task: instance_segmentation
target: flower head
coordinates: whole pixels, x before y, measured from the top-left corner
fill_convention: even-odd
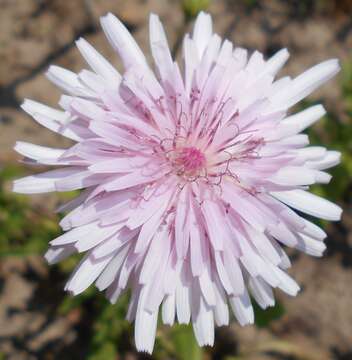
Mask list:
[[[291,263],[280,245],[294,247],[314,256],[321,256],[325,248],[323,240],[326,236],[323,230],[294,211],[333,221],[340,219],[341,209],[328,201],[308,192],[309,184],[330,182],[330,175],[322,171],[339,163],[340,154],[321,147],[308,147],[308,137],[299,133],[325,115],[322,105],[313,106],[295,115],[287,116],[287,110],[337,73],[339,69],[338,60],[329,60],[313,67],[294,79],[287,77],[275,80],[275,76],[289,57],[285,48],[266,61],[258,51],[248,57],[246,50],[237,47],[213,33],[209,14],[200,13],[195,23],[193,34],[185,36],[183,44],[184,71],[172,60],[164,31],[157,15],[150,16],[150,45],[156,68],[156,74],[152,71],[139,47],[121,22],[111,14],[102,18],[101,23],[108,40],[121,57],[125,68],[122,75],[88,43],[81,38],[76,45],[91,68],[76,74],[56,66],[49,67],[48,77],[65,92],[60,101],[61,111],[26,99],[22,108],[42,125],[76,142],[70,149],[56,149],[20,142],[16,143],[16,150],[34,163],[57,166],[61,168],[14,181],[14,190],[23,193],[36,193],[85,189],[78,197],[62,207],[61,211],[69,211],[60,223],[65,233],[52,241],[45,257],[52,264],[76,252],[87,252],[66,285],[66,290],[78,295],[93,283],[114,303],[125,290],[131,287],[132,293],[127,318],[135,323],[135,342],[138,350],[152,352],[159,308],[162,305],[162,320],[167,324],[192,322],[199,345],[214,344],[214,325],[226,325],[229,321],[228,302],[241,325],[253,323],[254,317],[248,290],[262,308],[274,305],[273,287],[295,296],[300,287],[285,272]]]

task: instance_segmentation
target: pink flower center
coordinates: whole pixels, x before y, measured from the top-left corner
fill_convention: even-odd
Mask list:
[[[196,147],[184,147],[176,151],[176,155],[174,159],[174,164],[177,168],[177,172],[181,175],[196,175],[201,169],[205,167],[206,161],[205,155]]]

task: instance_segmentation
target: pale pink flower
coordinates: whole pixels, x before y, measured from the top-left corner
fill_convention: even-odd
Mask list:
[[[110,13],[101,19],[102,27],[110,43],[119,54],[125,67],[122,75],[83,39],[77,40],[77,46],[92,70],[83,70],[77,74],[56,66],[49,67],[48,78],[65,91],[60,101],[63,112],[26,99],[22,108],[42,125],[76,142],[70,149],[54,149],[22,142],[17,143],[15,149],[32,163],[66,167],[14,181],[14,191],[22,193],[37,193],[85,189],[78,197],[62,207],[61,211],[70,211],[60,223],[66,233],[54,240],[45,256],[49,263],[55,263],[75,252],[87,252],[67,283],[66,290],[77,295],[94,283],[114,303],[128,287],[132,292],[127,318],[135,323],[135,341],[138,350],[153,352],[159,307],[162,306],[162,321],[167,324],[191,322],[199,345],[212,345],[214,341],[214,326],[228,325],[229,319],[228,302],[241,326],[253,323],[254,317],[249,292],[262,308],[274,305],[273,288],[279,288],[290,295],[296,295],[300,287],[285,272],[291,264],[280,244],[296,248],[314,256],[321,256],[324,250],[325,231],[292,210],[332,221],[340,219],[341,209],[332,203],[308,192],[309,186],[315,183],[328,183],[331,177],[324,170],[339,163],[340,153],[320,147],[308,147],[308,136],[300,133],[326,113],[320,104],[293,115],[287,116],[287,110],[337,73],[340,68],[336,59],[326,61],[313,67],[294,79],[287,76],[275,81],[275,76],[288,58],[287,50],[283,49],[267,60],[257,51],[248,57],[247,51],[213,34],[211,16],[201,12],[195,23],[193,34],[185,36],[183,44],[183,72],[172,59],[164,31],[157,15],[150,15],[150,44],[157,75],[153,73],[142,52],[122,23]]]

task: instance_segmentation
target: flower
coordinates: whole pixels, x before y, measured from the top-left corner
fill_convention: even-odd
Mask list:
[[[38,193],[84,189],[78,197],[61,207],[60,211],[70,211],[60,223],[65,233],[52,241],[45,256],[49,263],[55,263],[76,252],[87,252],[64,288],[77,296],[94,282],[113,304],[126,289],[132,288],[127,318],[135,323],[135,342],[138,350],[153,352],[159,307],[162,306],[162,321],[167,324],[191,322],[199,345],[212,345],[214,341],[214,327],[229,324],[228,302],[241,325],[253,323],[254,317],[249,292],[262,309],[275,304],[272,288],[279,288],[290,295],[296,295],[300,287],[285,271],[291,264],[280,244],[296,248],[314,256],[321,256],[324,250],[325,232],[293,210],[320,218],[335,221],[340,219],[341,209],[336,205],[307,191],[313,183],[328,183],[331,176],[323,171],[339,163],[340,153],[320,147],[308,147],[308,136],[300,133],[326,113],[321,105],[315,105],[294,115],[287,115],[287,110],[339,71],[338,61],[334,59],[320,63],[293,79],[286,77],[275,80],[275,76],[288,58],[287,49],[281,50],[267,61],[257,50],[249,58],[246,51],[213,33],[211,16],[203,12],[198,15],[192,35],[186,34],[183,44],[184,73],[172,59],[164,31],[157,15],[150,15],[150,45],[156,68],[156,76],[135,41],[120,21],[110,13],[102,18],[101,23],[108,40],[121,57],[125,70],[122,75],[85,40],[77,40],[78,48],[92,70],[83,70],[77,74],[56,66],[50,67],[47,74],[49,79],[66,93],[60,100],[61,111],[26,99],[22,107],[40,124],[76,142],[70,149],[56,149],[20,142],[14,148],[32,163],[59,166],[54,170],[14,181],[14,191],[22,193]]]

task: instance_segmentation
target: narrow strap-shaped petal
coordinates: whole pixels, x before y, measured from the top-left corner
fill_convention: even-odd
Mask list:
[[[213,346],[214,340],[214,315],[212,307],[208,306],[205,301],[201,295],[200,290],[197,286],[193,286],[192,291],[192,301],[193,305],[192,310],[192,321],[194,333],[196,338],[199,345],[202,346],[208,345]]]
[[[125,259],[130,248],[131,244],[126,244],[125,246],[121,248],[104,270],[101,273],[96,281],[96,285],[99,290],[101,291],[106,289],[117,277],[120,271],[122,265],[125,260]]]
[[[180,324],[188,324],[190,320],[191,314],[191,301],[190,278],[190,271],[189,266],[187,261],[184,261],[180,268],[180,271],[177,282],[176,291],[176,303],[177,319]]]
[[[228,308],[226,295],[216,274],[214,274],[215,281],[214,284],[214,288],[216,299],[216,305],[214,310],[214,314],[215,322],[217,326],[224,326],[229,324],[229,310]]]
[[[65,245],[76,242],[82,239],[85,239],[88,235],[93,234],[96,236],[103,238],[111,233],[111,227],[105,228],[100,227],[98,222],[93,222],[86,225],[80,226],[69,231],[58,237],[49,243],[53,246],[60,246]]]
[[[155,339],[157,323],[158,315],[158,311],[152,312],[145,310],[145,303],[147,294],[149,289],[145,285],[141,291],[136,312],[135,329],[135,339],[136,347],[138,351],[144,351],[151,354],[153,350]]]
[[[126,69],[133,65],[137,63],[144,66],[148,68],[145,57],[137,44],[130,33],[122,23],[122,22],[110,13],[105,16],[101,18],[101,24],[104,31],[109,41],[112,46],[119,54],[123,62]]]
[[[260,307],[265,310],[267,307],[271,307],[275,305],[275,301],[272,289],[271,288],[267,283],[260,278],[258,277],[250,277],[248,284],[251,293]]]
[[[150,45],[153,57],[162,79],[166,79],[173,70],[173,62],[169,48],[165,32],[158,16],[154,14],[151,14],[149,20],[150,41]]]
[[[333,203],[329,201],[311,193],[307,192],[303,190],[298,189],[294,190],[282,192],[271,192],[271,195],[288,205],[298,210],[313,216],[332,221],[336,221],[340,220],[342,211],[340,207]]]
[[[82,168],[70,167],[68,168],[58,169],[35,175],[28,176],[14,181],[13,187],[13,191],[16,192],[26,194],[41,193],[57,191],[57,187],[56,185],[57,181],[82,173]]]
[[[199,56],[193,40],[193,39],[190,38],[188,34],[186,34],[186,35],[183,42],[183,50],[184,68],[185,74],[184,76],[185,80],[185,84],[186,94],[190,93],[193,82],[193,77],[195,73],[196,68],[199,63]]]
[[[174,323],[176,311],[176,305],[175,294],[172,294],[165,297],[162,306],[162,320],[164,324],[172,326]]]
[[[75,295],[77,295],[81,293],[89,287],[98,277],[102,271],[111,260],[113,257],[113,255],[97,261],[88,253],[76,268],[66,285],[65,290],[69,291]]]
[[[239,296],[230,296],[229,299],[233,312],[241,326],[254,323],[254,313],[250,298],[246,289],[243,294]]]
[[[323,158],[318,160],[312,161],[307,161],[305,165],[311,168],[321,170],[330,168],[335,166],[339,164],[340,162],[341,157],[341,153],[337,151],[327,151],[327,152]]]
[[[284,48],[275,53],[266,63],[265,66],[265,72],[266,72],[274,76],[277,74],[284,65],[288,59],[289,58],[289,54],[288,49]]]
[[[72,118],[71,115],[63,111],[57,110],[32,100],[26,99],[20,107],[30,115],[41,125],[51,130],[75,141],[81,140],[80,134],[73,130],[73,129],[69,124]]]
[[[64,91],[69,94],[77,96],[82,96],[95,97],[94,92],[84,87],[78,79],[76,74],[68,70],[58,66],[53,65],[49,67],[49,68],[46,74],[47,78]]]
[[[121,76],[115,68],[97,51],[96,51],[85,39],[81,38],[76,41],[76,45],[87,62],[95,72],[110,82],[114,84],[114,88],[118,88],[121,80]]]
[[[197,17],[194,25],[193,36],[192,36],[198,51],[199,58],[202,58],[203,54],[204,54],[205,50],[209,43],[212,35],[213,34],[212,25],[212,20],[210,15],[203,12],[200,12]]]
[[[311,93],[325,82],[329,80],[339,72],[340,67],[337,59],[331,59],[314,66],[295,78],[287,88],[283,91],[274,95],[271,99],[272,106],[270,108],[271,110],[278,109],[288,108],[295,104]]]
[[[290,116],[286,118],[282,121],[282,124],[296,125],[298,126],[297,131],[297,133],[302,131],[314,124],[314,123],[327,113],[322,105],[315,105],[296,114]]]
[[[51,165],[56,165],[60,164],[63,165],[67,165],[68,163],[64,161],[60,162],[59,158],[65,153],[65,149],[58,149],[37,145],[25,142],[18,141],[15,145],[14,150],[20,154],[36,161],[42,164]]]
[[[67,258],[76,252],[76,249],[71,245],[67,246],[60,247],[50,247],[46,253],[45,253],[44,257],[49,264],[55,264]]]

